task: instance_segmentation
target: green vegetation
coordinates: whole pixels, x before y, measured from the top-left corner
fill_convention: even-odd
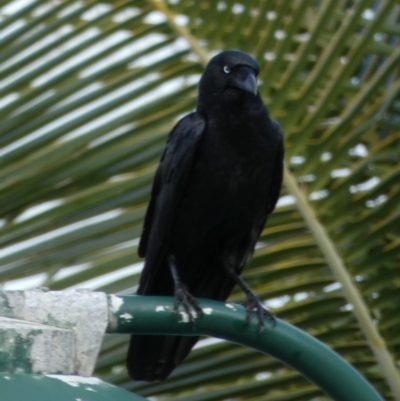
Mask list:
[[[156,1],[34,0],[3,2],[0,14],[0,82],[0,280],[6,290],[38,285],[58,289],[88,287],[113,293],[133,293],[140,273],[136,249],[153,175],[167,136],[176,119],[195,108],[197,80],[208,57],[220,50],[236,48],[253,54],[261,63],[260,90],[272,116],[282,124],[286,140],[286,174],[281,203],[269,220],[254,258],[242,276],[278,315],[326,342],[364,373],[387,400],[400,399],[400,394],[394,395],[400,360],[400,83],[400,6],[396,0],[243,1]],[[154,385],[131,383],[124,368],[127,337],[110,335],[105,339],[97,370],[99,377],[148,397],[162,395],[162,399],[201,401],[232,399],[259,401],[326,400],[319,390],[300,375],[270,357],[230,343],[217,342],[198,348],[168,381]],[[244,301],[238,290],[230,299],[234,302]]]

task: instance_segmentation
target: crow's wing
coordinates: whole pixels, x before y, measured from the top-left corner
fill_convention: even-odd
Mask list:
[[[240,274],[244,267],[251,257],[254,251],[256,243],[260,237],[269,216],[273,211],[279,198],[282,184],[284,168],[284,151],[283,132],[279,124],[275,121],[271,119],[272,125],[273,137],[276,142],[274,147],[276,150],[275,162],[271,169],[271,182],[263,216],[253,224],[250,240],[246,251],[244,255],[243,262],[237,269],[238,274]]]
[[[146,257],[146,263],[141,276],[139,294],[145,294],[147,288],[150,284],[161,264],[165,263],[165,250],[175,216],[194,162],[196,151],[205,128],[205,120],[199,113],[195,112],[183,118],[174,128],[170,134],[154,180],[150,202],[148,207],[138,251],[140,257]]]

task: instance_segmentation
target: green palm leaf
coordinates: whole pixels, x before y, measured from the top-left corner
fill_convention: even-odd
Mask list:
[[[242,276],[277,314],[324,340],[362,371],[387,399],[400,399],[395,389],[399,381],[400,344],[398,339],[400,296],[399,168],[400,152],[400,7],[396,1],[286,1],[252,0],[245,3],[177,0],[163,1],[29,1],[5,1],[1,8],[0,71],[1,132],[0,137],[0,275],[4,290],[44,285],[54,289],[85,287],[112,292],[134,293],[141,270],[136,248],[155,169],[168,133],[178,118],[195,107],[197,81],[210,54],[235,47],[253,54],[261,63],[260,91],[273,116],[283,125],[286,139],[286,173],[281,202],[267,224],[254,257]],[[317,388],[277,361],[250,350],[220,341],[198,347],[166,383],[146,384],[130,382],[123,365],[128,340],[123,336],[106,336],[96,373],[105,379],[146,396],[191,400],[245,399],[250,400],[298,400],[325,399]],[[243,295],[235,291],[231,301],[242,302]]]

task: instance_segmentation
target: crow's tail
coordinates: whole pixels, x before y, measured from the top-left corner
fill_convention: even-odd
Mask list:
[[[132,335],[127,358],[127,366],[130,377],[137,381],[146,381],[151,382],[165,380],[175,368],[179,364],[185,359],[200,337],[165,336],[147,335]]]

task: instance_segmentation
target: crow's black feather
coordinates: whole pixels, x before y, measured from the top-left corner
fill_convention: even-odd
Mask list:
[[[139,255],[146,258],[138,289],[138,295],[176,295],[177,282],[173,280],[168,258],[173,256],[180,281],[192,296],[226,301],[235,284],[239,284],[249,297],[250,291],[238,276],[251,256],[268,216],[273,210],[279,197],[283,171],[283,137],[279,125],[271,119],[257,90],[256,78],[259,71],[258,63],[251,56],[239,51],[228,51],[215,56],[207,66],[199,84],[199,97],[196,111],[183,118],[172,130],[156,174],[139,247]],[[152,381],[165,379],[179,363],[184,360],[198,339],[197,337],[134,335],[131,339],[127,362],[129,373],[134,380]],[[256,297],[251,294],[251,305],[261,308]]]

